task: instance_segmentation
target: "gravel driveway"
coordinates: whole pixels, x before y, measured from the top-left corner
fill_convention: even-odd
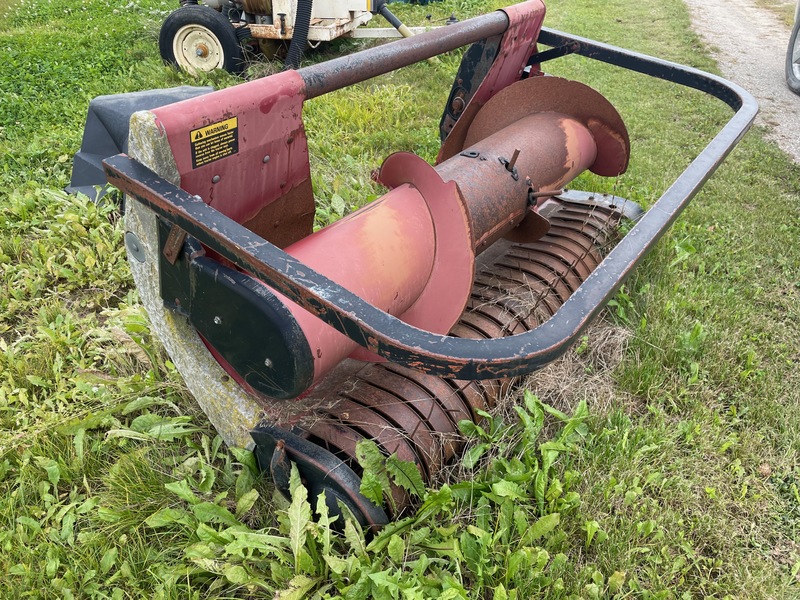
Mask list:
[[[693,28],[711,48],[724,76],[742,86],[755,96],[760,105],[760,113],[755,123],[768,127],[770,131],[769,137],[800,164],[800,96],[791,93],[784,82],[784,62],[790,31],[772,12],[756,6],[756,0],[684,0],[691,13]]]

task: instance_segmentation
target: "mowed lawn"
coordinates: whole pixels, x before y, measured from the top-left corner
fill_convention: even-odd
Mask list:
[[[124,224],[115,203],[96,204],[64,194],[90,99],[98,95],[190,84],[225,87],[242,80],[220,72],[194,79],[162,65],[157,48],[159,24],[178,2],[156,0],[55,2],[51,0],[0,0],[0,382],[0,570],[2,598],[636,598],[790,598],[800,596],[798,449],[800,445],[800,170],[756,129],[750,132],[619,293],[602,318],[561,361],[538,373],[480,427],[463,427],[474,443],[463,461],[417,498],[418,510],[371,538],[349,520],[330,527],[328,517],[295,478],[292,503],[282,500],[258,473],[252,453],[223,445],[152,333],[130,278],[123,246]],[[305,112],[320,227],[382,193],[369,174],[392,151],[411,150],[432,161],[438,149],[438,121],[461,55],[454,53],[309,102]],[[621,195],[649,207],[732,114],[703,95],[572,56],[548,63],[548,72],[586,82],[611,99],[628,126],[633,147],[629,172],[611,180],[583,175],[574,187]],[[554,0],[545,25],[714,72],[717,68],[690,27],[682,2]],[[448,0],[423,6],[395,4],[393,10],[411,25],[485,13],[503,3]],[[360,44],[343,40],[306,55],[307,63],[358,49]],[[365,460],[381,486],[395,470],[366,450]],[[281,66],[253,63],[243,77],[258,77]]]

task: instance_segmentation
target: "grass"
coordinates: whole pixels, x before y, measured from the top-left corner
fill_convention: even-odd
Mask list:
[[[220,72],[195,81],[160,65],[156,44],[159,24],[174,2],[141,0],[124,8],[99,0],[70,3],[18,0],[0,23],[0,41],[5,57],[0,77],[0,566],[1,597],[170,598],[250,597],[505,598],[795,598],[800,564],[798,469],[800,381],[800,217],[798,168],[756,130],[748,135],[618,295],[601,322],[561,361],[532,376],[528,389],[479,428],[466,426],[474,448],[434,489],[420,492],[420,510],[370,541],[350,523],[334,534],[296,480],[291,504],[277,497],[255,471],[252,454],[222,445],[148,328],[124,259],[121,222],[113,204],[99,206],[64,194],[89,99],[97,95],[190,83],[229,86],[238,80]],[[431,161],[437,152],[437,120],[459,57],[449,55],[307,103],[306,116],[320,226],[381,193],[368,174],[393,150],[412,150]],[[612,99],[631,131],[633,154],[629,172],[613,181],[584,175],[576,187],[617,193],[649,206],[727,118],[728,112],[702,96],[570,57],[551,63],[552,72],[588,82]],[[612,0],[599,12],[589,1],[550,4],[547,25],[713,71],[717,69],[689,27],[685,8],[675,0],[648,6],[628,0]],[[397,4],[396,11],[408,23],[483,12],[487,3],[451,0],[423,7]],[[355,42],[340,42],[307,60],[354,49]],[[246,74],[253,77],[274,67],[254,64]]]
[[[781,21],[789,27],[793,25],[796,7],[796,3],[788,0],[757,0],[756,5],[769,10],[779,17]]]

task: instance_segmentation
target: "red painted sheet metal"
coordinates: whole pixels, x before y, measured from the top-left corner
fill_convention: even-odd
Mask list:
[[[489,72],[473,98],[473,102],[483,104],[496,93],[519,79],[530,55],[534,52],[539,33],[541,29],[545,15],[545,6],[541,1],[536,0],[519,4],[503,9],[509,19],[509,26],[503,38],[498,56]]]
[[[181,177],[180,187],[202,198],[216,209],[240,223],[244,223],[255,217],[262,208],[310,178],[307,142],[302,119],[302,104],[305,98],[305,83],[294,70],[282,73],[153,110],[160,128],[165,132]],[[218,123],[220,128],[227,125],[226,138],[211,146],[202,146],[205,134],[220,135],[213,129]],[[198,159],[198,151],[207,153]]]
[[[380,199],[288,247],[285,251],[313,269],[329,277],[340,285],[389,314],[401,315],[415,303],[429,283],[436,253],[435,223],[425,199],[416,188],[405,185],[393,190]],[[302,328],[312,350],[316,380],[359,347],[356,343],[302,308],[279,294]]]
[[[425,200],[435,227],[435,245],[432,270],[428,284],[413,304],[401,316],[402,320],[423,330],[445,334],[457,320],[465,308],[474,275],[474,258],[470,209],[465,203],[457,184],[452,181],[445,182],[432,166],[416,155],[406,152],[399,152],[388,157],[380,168],[379,179],[385,185],[392,188],[408,183],[418,190]],[[415,244],[415,240],[409,240],[409,244]]]

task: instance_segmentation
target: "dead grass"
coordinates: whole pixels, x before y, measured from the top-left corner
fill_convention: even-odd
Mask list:
[[[570,412],[579,401],[586,400],[593,414],[605,414],[613,408],[632,407],[637,404],[632,397],[618,388],[613,377],[614,371],[624,358],[628,342],[632,334],[629,329],[601,320],[592,325],[582,337],[580,342],[565,354],[561,359],[530,375],[523,384],[523,388],[530,389],[544,402],[553,406],[564,412]]]

